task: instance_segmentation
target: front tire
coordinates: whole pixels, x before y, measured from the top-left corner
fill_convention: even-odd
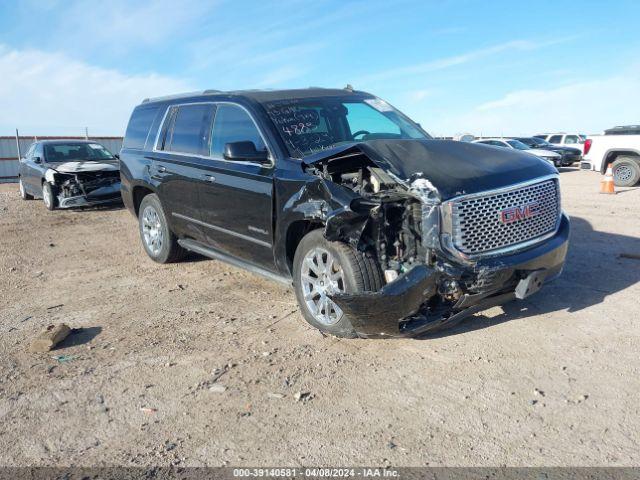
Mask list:
[[[35,197],[27,193],[25,188],[21,176],[19,179],[19,189],[20,195],[23,200],[31,200]]]
[[[45,181],[42,186],[42,195],[43,201],[47,209],[51,211],[55,210],[58,204],[57,202],[57,198],[54,192],[53,187],[50,183]]]
[[[163,209],[160,200],[156,194],[149,194],[143,198],[139,210],[139,227],[141,239],[145,250],[151,259],[158,263],[170,263],[179,261],[185,256],[186,252],[177,242],[177,238],[170,229]]]
[[[382,273],[378,264],[373,258],[342,242],[331,242],[325,239],[322,230],[314,230],[305,236],[299,244],[294,257],[294,286],[297,299],[305,319],[309,324],[324,332],[338,337],[355,338],[357,334],[349,317],[341,311],[339,307],[329,299],[328,294],[337,292],[356,293],[379,290],[383,286]]]
[[[612,165],[614,184],[620,187],[630,187],[636,185],[640,180],[640,157],[621,156],[614,161]]]

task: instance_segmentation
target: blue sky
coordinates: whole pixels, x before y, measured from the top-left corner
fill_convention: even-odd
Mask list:
[[[283,88],[312,86],[341,87],[348,83],[386,99],[438,136],[467,132],[487,135],[532,134],[551,129],[595,133],[616,124],[640,123],[640,38],[630,25],[640,18],[640,1],[473,2],[469,1],[318,1],[284,0],[276,2],[240,1],[161,0],[157,2],[46,0],[0,1],[0,135],[12,134],[16,127],[26,134],[82,134],[86,125],[93,134],[123,134],[131,109],[144,97],[200,89]]]

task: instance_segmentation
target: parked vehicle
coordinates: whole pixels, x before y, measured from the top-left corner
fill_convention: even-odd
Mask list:
[[[553,145],[558,146],[574,147],[581,148],[585,141],[587,136],[583,134],[573,133],[568,133],[560,132],[558,133],[551,133],[534,135],[535,138],[539,138],[544,140]]]
[[[117,156],[108,151],[103,145],[92,141],[66,140],[46,140],[34,142],[19,163],[19,185],[21,197],[26,200],[36,197],[42,198],[48,209],[88,206],[121,202],[119,165]]]
[[[557,146],[550,143],[542,139],[534,137],[518,137],[513,139],[515,139],[526,145],[530,148],[535,150],[537,149],[555,152],[560,156],[559,162],[555,162],[556,166],[570,166],[577,162],[580,162],[582,158],[582,150],[577,148]]]
[[[608,166],[612,166],[614,185],[622,187],[634,186],[640,182],[640,135],[625,134],[590,135],[584,146],[584,159],[580,167],[605,173]]]
[[[379,98],[360,91],[314,88],[297,90],[221,92],[214,91],[144,100],[132,113],[120,156],[123,202],[138,219],[141,240],[150,258],[160,263],[180,260],[188,250],[237,265],[293,285],[304,319],[324,332],[343,337],[411,336],[451,325],[468,315],[494,305],[529,296],[561,273],[567,252],[569,220],[561,211],[557,170],[552,166],[520,151],[431,138],[420,126]]]
[[[550,150],[534,148],[531,148],[527,145],[515,139],[501,138],[484,138],[479,140],[476,140],[472,143],[478,143],[497,147],[515,149],[537,156],[543,159],[557,167],[561,166],[561,155]]]

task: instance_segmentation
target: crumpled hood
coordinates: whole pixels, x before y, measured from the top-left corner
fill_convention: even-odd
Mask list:
[[[52,163],[48,167],[60,173],[83,173],[103,171],[105,172],[112,171],[118,171],[119,169],[118,164],[107,162],[83,161],[72,161],[74,162]]]
[[[418,178],[425,178],[437,190],[436,195],[443,201],[454,197],[508,186],[548,175],[557,174],[556,169],[547,162],[533,155],[515,150],[457,141],[441,140],[372,140],[365,142],[357,142],[330,149],[306,157],[302,160],[308,164],[321,164],[350,153],[362,152],[378,166],[386,170],[408,184]]]

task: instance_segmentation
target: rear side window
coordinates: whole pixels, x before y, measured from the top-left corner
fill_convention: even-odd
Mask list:
[[[131,148],[140,149],[144,148],[149,131],[155,117],[159,109],[158,105],[153,107],[143,108],[136,108],[133,112],[126,131],[123,144],[123,148]]]
[[[552,135],[548,140],[549,143],[561,143],[562,135]]]
[[[223,104],[218,106],[213,127],[213,136],[211,146],[211,156],[222,157],[224,149],[226,143],[230,143],[244,141],[252,141],[258,151],[266,150],[266,146],[257,128],[252,119],[246,111],[240,107],[233,105]]]
[[[575,144],[579,143],[579,139],[578,136],[574,135],[567,135],[565,138],[565,144]]]
[[[192,105],[185,105],[178,107],[175,117],[173,128],[169,135],[170,136],[165,143],[165,150],[176,152],[200,155],[205,155],[208,153],[209,137],[213,117],[214,107],[212,104],[194,104]]]

